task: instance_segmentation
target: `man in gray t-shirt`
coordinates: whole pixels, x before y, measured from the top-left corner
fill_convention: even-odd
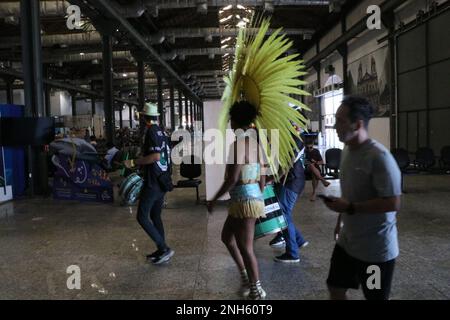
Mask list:
[[[400,208],[401,185],[401,174],[397,164],[388,150],[379,143],[369,138],[367,129],[373,110],[372,106],[363,98],[349,96],[344,99],[336,114],[336,129],[340,140],[346,145],[342,153],[340,169],[341,198],[326,198],[325,203],[329,209],[340,213],[334,234],[338,239],[332,256],[330,270],[327,282],[331,299],[345,299],[347,288],[357,289],[361,283],[366,299],[388,299],[394,269],[395,259],[399,254],[396,223],[396,212]]]

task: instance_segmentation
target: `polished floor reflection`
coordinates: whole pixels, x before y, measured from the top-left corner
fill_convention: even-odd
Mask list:
[[[169,194],[163,215],[169,244],[176,252],[170,263],[158,267],[145,262],[145,256],[155,248],[135,220],[136,207],[122,207],[118,205],[91,204],[43,199],[15,201],[0,206],[0,299],[238,299],[239,275],[220,238],[221,227],[226,217],[226,205],[219,206],[213,216],[208,216],[204,205],[195,205],[195,189],[180,189]],[[394,276],[392,299],[450,299],[450,213],[450,176],[414,175],[405,178],[406,193],[403,197],[403,208],[397,217],[401,252]],[[301,260],[299,264],[286,265],[273,262],[272,257],[280,252],[268,247],[269,236],[256,241],[255,248],[261,271],[261,279],[270,299],[328,299],[325,282],[330,257],[334,244],[332,235],[336,216],[325,208],[320,199],[315,202],[309,202],[310,182],[296,206],[294,217],[310,244],[301,251]],[[72,265],[79,265],[81,273],[81,290],[68,290],[67,285],[67,268]],[[334,180],[327,193],[339,195],[338,182]],[[351,290],[350,297],[361,300],[362,293]],[[202,184],[201,196],[205,194]]]

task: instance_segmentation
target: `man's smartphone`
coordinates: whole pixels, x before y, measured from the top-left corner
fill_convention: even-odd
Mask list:
[[[321,194],[320,194],[316,196],[324,200],[325,201],[331,202],[335,200],[333,199],[335,198]]]

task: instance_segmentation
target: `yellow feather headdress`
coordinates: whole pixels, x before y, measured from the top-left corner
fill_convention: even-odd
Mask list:
[[[305,91],[298,88],[307,83],[298,78],[306,74],[302,60],[295,60],[300,55],[296,54],[284,56],[292,45],[291,41],[281,34],[282,28],[275,30],[265,41],[265,37],[270,25],[270,19],[253,18],[249,28],[240,28],[236,44],[234,63],[228,77],[224,78],[226,85],[222,98],[223,106],[219,120],[219,127],[224,131],[228,122],[230,108],[237,101],[246,100],[258,109],[258,115],[254,123],[260,134],[260,141],[276,180],[278,180],[278,171],[273,160],[268,154],[268,148],[271,144],[270,129],[279,129],[279,138],[278,163],[282,172],[286,172],[291,166],[294,155],[294,151],[297,147],[293,135],[297,134],[291,123],[295,122],[299,127],[306,129],[308,120],[296,110],[290,107],[290,103],[301,109],[310,110],[308,107],[289,95],[310,95]],[[269,134],[267,135],[261,134],[265,128]]]

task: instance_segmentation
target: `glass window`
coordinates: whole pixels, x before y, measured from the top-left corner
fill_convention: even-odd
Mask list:
[[[325,145],[327,149],[332,148],[338,148],[343,149],[344,144],[339,141],[336,131],[334,128],[335,122],[335,116],[336,112],[340,105],[343,98],[343,89],[337,89],[329,92],[324,95],[324,108],[325,136],[324,134]]]

